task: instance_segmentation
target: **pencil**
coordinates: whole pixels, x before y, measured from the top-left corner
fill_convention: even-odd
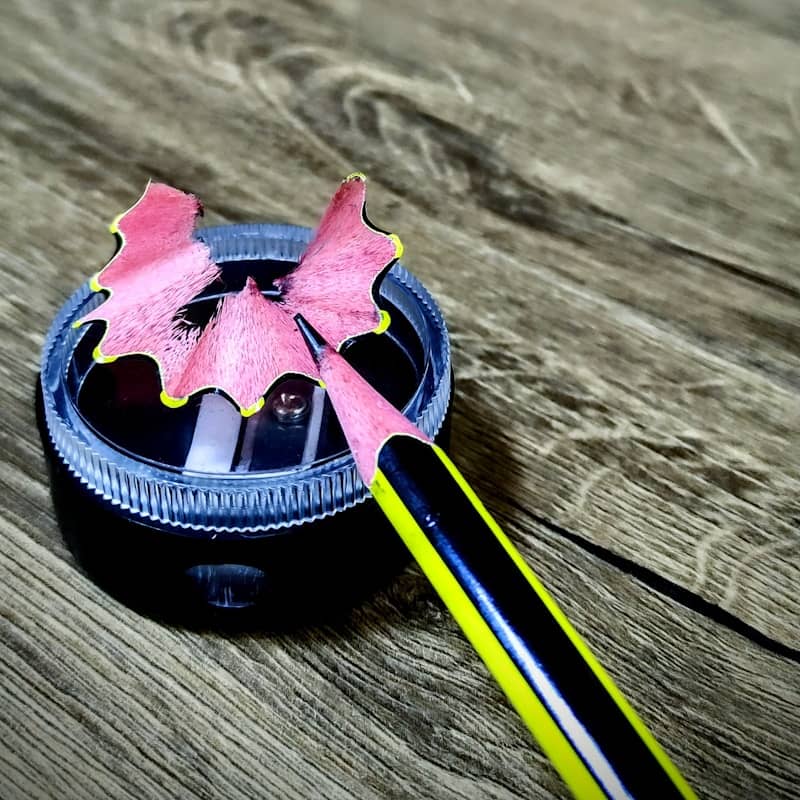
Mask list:
[[[696,795],[487,510],[445,453],[377,392],[299,314],[294,318],[319,368],[321,383],[327,390],[363,481],[422,569],[539,744],[578,800],[671,799],[696,800]]]

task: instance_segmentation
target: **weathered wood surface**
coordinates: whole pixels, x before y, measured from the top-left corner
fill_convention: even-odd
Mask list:
[[[142,619],[101,593],[77,570],[55,527],[33,415],[32,390],[43,333],[63,298],[110,255],[105,223],[135,199],[150,176],[193,190],[205,200],[208,222],[276,219],[311,224],[338,180],[356,167],[370,174],[372,218],[402,235],[410,266],[440,300],[452,330],[458,387],[453,450],[458,462],[703,798],[790,798],[800,782],[800,542],[800,264],[796,255],[800,222],[800,22],[792,3],[687,1],[665,9],[660,2],[386,3],[68,3],[15,0],[0,8],[0,264],[0,374],[5,392],[0,419],[0,798],[326,797],[565,797],[565,791],[417,571],[411,570],[342,623],[283,635],[220,636],[173,629]]]

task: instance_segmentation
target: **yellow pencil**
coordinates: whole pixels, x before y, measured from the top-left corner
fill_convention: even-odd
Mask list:
[[[640,800],[697,799],[695,794],[589,650],[580,637],[446,454],[374,390],[344,359],[330,347],[300,314],[296,321],[320,369],[321,381],[327,390],[365,484],[411,552],[548,757],[579,800]]]

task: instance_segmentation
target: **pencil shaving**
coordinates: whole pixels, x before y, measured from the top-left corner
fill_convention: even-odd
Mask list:
[[[245,416],[260,410],[265,395],[279,379],[294,373],[317,379],[318,372],[291,319],[301,311],[338,347],[352,337],[385,329],[385,320],[374,299],[375,284],[401,253],[399,238],[376,229],[365,214],[366,183],[362,174],[348,176],[333,196],[308,247],[293,270],[275,281],[277,291],[267,292],[251,275],[240,292],[230,292],[219,298],[211,317],[204,325],[188,321],[183,310],[197,300],[210,284],[225,277],[203,242],[195,236],[194,224],[203,207],[196,197],[161,183],[149,183],[139,201],[110,226],[122,243],[116,255],[92,281],[93,289],[109,293],[104,302],[77,323],[104,322],[107,329],[93,356],[101,363],[132,354],[147,355],[157,362],[162,386],[161,399],[167,406],[181,406],[193,393],[216,388],[229,396]]]

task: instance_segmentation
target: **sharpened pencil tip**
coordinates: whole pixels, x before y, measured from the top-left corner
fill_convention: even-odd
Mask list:
[[[294,316],[294,320],[302,335],[314,359],[318,362],[327,344],[323,337],[319,333],[302,315],[298,313]]]

